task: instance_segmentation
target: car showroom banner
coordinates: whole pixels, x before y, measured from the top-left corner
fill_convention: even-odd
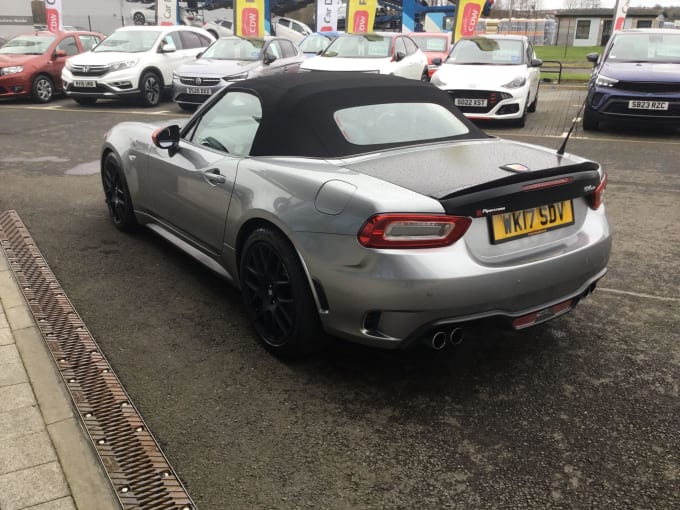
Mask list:
[[[234,7],[234,24],[236,31],[236,35],[246,37],[261,37],[265,36],[265,18],[267,17],[265,0],[235,0]]]
[[[615,21],[613,31],[620,30],[624,28],[625,19],[629,4],[629,0],[617,0],[615,15]]]
[[[166,26],[179,24],[179,11],[178,0],[156,0],[157,25]]]
[[[49,32],[56,32],[61,31],[63,27],[62,16],[62,4],[61,0],[45,0],[46,22]]]
[[[348,0],[347,4],[346,23],[346,31],[350,33],[362,33],[371,32],[373,28],[377,6],[377,0]]]
[[[321,32],[337,31],[338,9],[340,4],[339,0],[316,0],[316,31]]]
[[[481,16],[486,0],[460,0],[458,3],[458,11],[456,17],[456,21],[453,40],[454,43],[463,37],[470,37],[474,35],[476,26]]]

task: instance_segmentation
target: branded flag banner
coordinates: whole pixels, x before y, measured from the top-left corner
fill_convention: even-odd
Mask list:
[[[236,31],[236,35],[246,37],[263,37],[265,34],[265,19],[266,15],[265,8],[265,0],[235,0],[234,9],[234,24]]]
[[[350,33],[362,33],[371,32],[373,28],[377,6],[377,0],[348,0],[347,4],[346,25],[346,31]]]
[[[485,4],[485,0],[460,0],[457,7],[458,11],[456,17],[456,21],[453,41],[454,43],[463,37],[469,37],[473,36],[477,24],[481,16],[482,10]]]
[[[45,0],[45,4],[47,27],[50,32],[56,32],[61,31],[63,27],[62,14],[62,0]]]
[[[613,31],[623,29],[628,8],[629,4],[629,0],[617,0],[616,8],[615,13],[615,21]]]
[[[156,8],[157,18],[156,23],[162,26],[175,25],[179,25],[179,11],[178,0],[156,0]]]
[[[338,10],[339,4],[339,0],[316,0],[316,31],[321,32],[337,31]]]

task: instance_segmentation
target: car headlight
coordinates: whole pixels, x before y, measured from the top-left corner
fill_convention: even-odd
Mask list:
[[[236,74],[223,77],[222,79],[226,81],[237,81],[244,80],[248,78],[248,72],[244,72],[242,73]]]
[[[109,67],[109,71],[111,72],[129,68],[133,67],[137,64],[139,60],[137,59],[132,59],[130,60],[122,61],[110,64]]]
[[[176,73],[178,72],[173,71],[172,76],[173,80],[179,80],[180,78],[180,76]]]
[[[608,87],[612,87],[617,84],[619,80],[611,78],[608,77],[601,74],[599,74],[596,79],[595,83],[599,86]]]
[[[0,68],[0,75],[4,75],[15,74],[23,72],[24,68],[24,66],[9,66],[11,67]]]
[[[524,76],[518,76],[508,83],[502,86],[505,88],[507,88],[511,89],[523,87],[526,83],[526,77]]]

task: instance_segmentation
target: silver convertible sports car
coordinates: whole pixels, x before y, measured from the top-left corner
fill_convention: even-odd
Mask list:
[[[466,330],[482,324],[520,330],[566,313],[591,292],[605,272],[612,242],[603,204],[606,175],[598,163],[534,145],[509,141],[483,134],[455,108],[447,94],[426,83],[389,76],[335,72],[298,74],[245,80],[225,88],[208,100],[186,123],[161,126],[134,122],[120,123],[107,134],[100,159],[106,203],[115,226],[124,231],[143,224],[230,281],[241,290],[245,310],[265,348],[280,356],[294,356],[315,349],[328,335],[386,348],[404,348],[423,341],[436,349],[461,340]]]

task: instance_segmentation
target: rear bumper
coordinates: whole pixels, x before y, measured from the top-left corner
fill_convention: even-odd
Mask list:
[[[435,328],[488,320],[510,327],[513,319],[537,312],[541,313],[535,323],[550,319],[570,310],[605,273],[611,247],[611,235],[603,212],[599,221],[591,222],[589,228],[561,246],[555,246],[548,255],[543,253],[521,263],[496,265],[484,263],[472,256],[463,240],[449,247],[429,250],[398,250],[384,251],[363,249],[356,240],[318,234],[307,234],[299,238],[302,253],[312,278],[327,307],[321,314],[322,323],[329,333],[363,344],[394,349],[407,347]],[[559,313],[542,311],[570,299],[577,300]]]

